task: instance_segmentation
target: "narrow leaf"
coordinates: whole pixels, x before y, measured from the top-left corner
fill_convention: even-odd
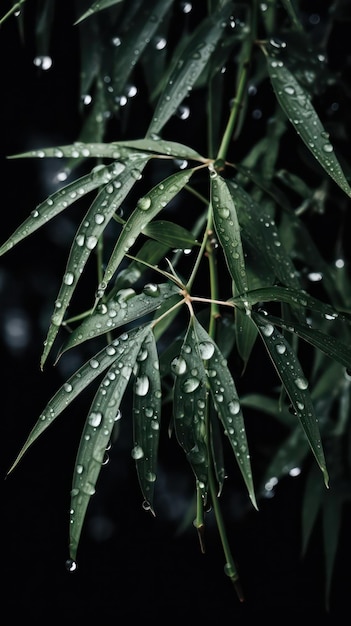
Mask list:
[[[154,333],[150,330],[142,345],[136,361],[135,377],[133,399],[133,424],[134,446],[131,454],[135,460],[137,473],[142,493],[145,500],[144,507],[150,508],[151,512],[154,513],[154,489],[157,473],[158,450],[160,433],[161,405],[162,396],[158,354]]]
[[[179,356],[172,361],[172,369],[175,376],[173,395],[174,430],[178,441],[184,450],[195,475],[202,486],[202,494],[206,500],[208,478],[208,452],[206,442],[206,419],[207,385],[205,366],[199,350],[197,335],[194,331],[194,317],[189,324]]]
[[[125,165],[118,163],[114,163],[107,166],[99,166],[95,168],[88,174],[67,185],[51,195],[34,209],[30,215],[14,232],[0,248],[0,256],[4,254],[13,247],[45,224],[82,197],[102,185],[110,182],[124,170]]]
[[[158,136],[153,135],[151,137],[142,139],[126,141],[120,141],[115,145],[131,150],[140,150],[144,152],[149,152],[173,158],[193,160],[203,162],[207,160],[196,151],[186,145],[177,142],[160,139]]]
[[[87,509],[90,499],[94,493],[106,450],[110,441],[113,429],[120,416],[119,407],[133,370],[136,359],[149,328],[145,327],[123,336],[118,347],[118,355],[101,382],[90,407],[77,454],[72,485],[70,515],[70,557],[75,560],[81,533]]]
[[[60,352],[60,356],[65,352],[73,347],[78,345],[85,341],[110,332],[117,328],[143,317],[158,309],[164,303],[170,298],[178,294],[180,300],[180,292],[178,287],[172,283],[164,284],[159,284],[149,283],[144,286],[142,293],[137,294],[133,289],[129,288],[119,290],[113,298],[104,303],[99,305],[92,314],[83,321],[69,336]]]
[[[49,401],[40,415],[35,425],[31,431],[26,441],[10,469],[8,473],[13,470],[28,449],[38,438],[82,391],[87,387],[109,367],[124,350],[124,335],[122,339],[116,339],[90,359],[74,373],[70,376]],[[130,337],[132,332],[137,333],[139,329],[129,332]]]
[[[268,321],[263,317],[254,311],[251,314],[253,320],[256,324],[261,337],[279,377],[285,389],[308,440],[312,451],[323,474],[325,485],[328,486],[328,475],[320,434],[318,423],[314,408],[308,388],[308,383],[300,364],[296,354],[284,336]]]
[[[81,22],[92,15],[102,10],[118,4],[124,0],[99,0],[94,2],[88,10],[84,12],[81,17],[77,20],[76,19],[75,25],[79,24]]]
[[[191,36],[187,44],[184,48],[175,66],[171,71],[166,85],[157,103],[147,134],[148,136],[159,133],[184,99],[188,96],[208,62],[222,34],[233,7],[233,2],[227,2],[225,6],[214,12],[200,23]]]
[[[245,425],[239,398],[234,381],[228,367],[227,363],[217,345],[197,320],[194,320],[194,328],[197,338],[200,352],[206,361],[207,374],[208,382],[214,404],[227,436],[235,455],[237,462],[245,483],[248,490],[249,496],[255,508],[257,507],[252,475],[251,463]]]
[[[351,188],[336,156],[328,135],[312,103],[310,95],[296,79],[282,60],[267,55],[267,65],[271,83],[279,103],[297,132],[313,155],[326,172],[347,195],[351,197]]]
[[[188,169],[171,175],[153,188],[146,196],[140,198],[135,209],[124,226],[109,260],[104,274],[100,291],[103,293],[125,255],[132,246],[139,235],[147,225],[184,187],[189,181],[193,173],[194,169]]]
[[[245,268],[245,261],[241,238],[240,227],[233,198],[229,190],[226,182],[219,174],[210,177],[211,185],[211,199],[213,210],[213,216],[216,232],[224,253],[230,274],[234,282],[238,292],[244,293],[248,290],[248,286]]]
[[[140,173],[146,164],[148,156],[141,153],[133,159],[133,169],[127,168],[122,163],[116,171],[115,177],[106,184],[92,203],[78,229],[71,248],[62,282],[51,318],[51,323],[47,335],[41,360],[42,369],[50,352],[78,282],[92,251],[96,247],[98,240],[122,202],[136,182],[135,170]]]
[[[193,236],[191,232],[179,225],[169,221],[161,220],[149,223],[143,231],[144,234],[170,247],[180,249],[187,249],[191,248],[195,245],[200,245]]]

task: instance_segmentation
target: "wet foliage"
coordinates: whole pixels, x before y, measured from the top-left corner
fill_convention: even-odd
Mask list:
[[[224,569],[242,602],[244,598],[221,512],[221,498],[228,474],[239,471],[240,487],[252,508],[260,510],[260,502],[284,477],[305,473],[305,493],[301,512],[302,550],[306,550],[318,516],[322,516],[326,572],[326,602],[328,606],[343,506],[350,498],[351,291],[344,208],[350,209],[350,168],[346,159],[350,120],[340,112],[339,101],[350,103],[350,94],[333,47],[334,24],[351,17],[346,3],[337,0],[320,14],[310,14],[306,2],[296,0],[181,2],[177,0],[110,0],[99,2],[76,0],[73,28],[79,44],[80,71],[78,76],[81,129],[74,143],[38,148],[10,155],[16,172],[16,159],[55,160],[58,185],[1,244],[0,255],[14,255],[24,239],[35,236],[40,246],[40,229],[77,204],[84,213],[72,239],[44,341],[40,365],[42,370],[80,349],[84,360],[49,400],[43,396],[43,409],[11,467],[11,473],[34,442],[85,389],[94,390],[78,447],[72,483],[68,569],[75,570],[82,531],[91,499],[99,488],[99,477],[124,421],[123,399],[130,396],[133,437],[130,443],[144,508],[156,516],[158,505],[155,489],[162,427],[187,458],[196,502],[195,522],[201,547],[208,513],[214,512],[224,552]],[[36,65],[44,71],[51,69],[50,40],[51,26],[65,7],[48,0],[37,5],[34,22],[37,38]],[[263,449],[251,428],[247,433],[247,414],[277,425],[277,439]],[[17,19],[20,33],[28,28],[26,17],[31,0],[21,0],[0,21]],[[81,309],[82,280],[89,275],[89,306]],[[263,354],[270,376],[259,372]],[[318,32],[311,26],[317,18],[322,21]]]

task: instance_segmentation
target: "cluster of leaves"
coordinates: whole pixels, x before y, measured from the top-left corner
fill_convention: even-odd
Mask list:
[[[92,94],[92,103],[75,144],[35,150],[15,156],[62,159],[72,180],[42,201],[0,247],[1,256],[76,202],[89,206],[74,236],[44,344],[41,367],[45,365],[59,336],[63,343],[55,359],[83,343],[99,338],[102,348],[77,370],[48,402],[13,465],[11,471],[32,444],[86,387],[97,385],[81,437],[73,478],[70,527],[70,568],[74,569],[83,523],[116,425],[126,388],[133,389],[133,454],[145,508],[155,513],[154,495],[163,404],[172,401],[172,422],[168,428],[183,449],[193,474],[197,501],[196,524],[200,538],[209,506],[214,507],[226,558],[225,571],[239,591],[237,573],[220,517],[219,502],[225,479],[224,452],[229,442],[253,507],[269,479],[279,480],[311,454],[315,461],[310,470],[303,513],[304,549],[320,510],[324,511],[328,594],[337,546],[337,533],[328,532],[340,524],[342,503],[349,498],[349,474],[340,461],[349,426],[351,352],[349,346],[351,293],[346,267],[337,267],[324,258],[304,218],[317,209],[324,210],[330,192],[351,198],[351,187],[315,102],[336,79],[328,69],[325,39],[316,43],[310,34],[302,6],[289,0],[239,3],[223,0],[201,3],[195,25],[184,31],[171,51],[156,44],[171,35],[180,13],[175,0],[108,0],[91,3],[75,2],[81,49],[81,94]],[[267,413],[286,426],[289,434],[269,460],[258,490],[255,486],[244,417],[245,409]],[[119,116],[135,73],[140,72],[147,87],[151,118],[142,137],[106,142],[111,121]],[[168,136],[171,120],[196,90],[203,95],[203,133],[208,135],[207,148],[199,151]],[[240,361],[242,377],[261,343],[275,369],[279,388],[260,396],[251,380],[252,393],[239,395],[229,359]],[[272,113],[264,136],[248,141],[243,156],[237,161],[231,158],[236,142],[239,146],[248,122],[248,86],[268,86]],[[68,318],[68,310],[79,290],[79,280],[93,254],[98,267],[89,310]],[[302,146],[318,169],[280,169],[279,160],[284,143],[297,152]],[[55,3],[49,0],[42,5],[38,21],[41,45],[54,15]],[[323,275],[323,299],[308,293],[307,272]],[[301,360],[301,343],[311,347],[307,366]],[[230,89],[232,100],[225,125],[222,111]],[[336,2],[327,19],[337,19],[343,5]],[[144,188],[150,168],[158,181]],[[85,166],[85,174],[75,179],[71,173]],[[166,178],[158,174],[165,163],[169,169]],[[189,315],[175,323],[184,308]],[[208,286],[198,277],[208,273]],[[189,219],[190,202],[195,213]]]

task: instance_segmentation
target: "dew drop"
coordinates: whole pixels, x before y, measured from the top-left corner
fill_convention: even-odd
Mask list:
[[[77,562],[72,559],[68,559],[65,564],[66,570],[69,572],[73,572],[77,570]]]
[[[296,385],[299,389],[304,390],[308,388],[308,381],[305,379],[301,377],[299,377],[294,380],[295,385]]]
[[[199,386],[200,385],[200,381],[199,379],[195,377],[191,377],[184,381],[183,385],[183,389],[185,393],[191,393],[196,390]]]
[[[148,394],[150,384],[149,379],[147,376],[142,376],[137,378],[136,377],[135,386],[135,391],[136,395],[140,396],[144,396]]]
[[[134,460],[138,460],[144,457],[144,452],[141,446],[137,445],[132,449],[131,455]]]
[[[177,375],[181,375],[185,373],[187,368],[187,366],[186,362],[184,358],[179,356],[179,357],[174,358],[171,363],[171,368],[173,372]]]
[[[207,342],[200,342],[198,348],[199,346],[199,349],[200,357],[204,360],[210,359],[213,355],[215,349],[213,343],[209,342],[205,341]]]

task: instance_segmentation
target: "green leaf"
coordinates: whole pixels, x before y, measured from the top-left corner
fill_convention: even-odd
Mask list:
[[[21,450],[17,456],[8,473],[13,470],[28,449],[38,438],[82,391],[87,387],[109,367],[125,351],[125,334],[121,339],[117,338],[110,344],[105,347],[86,362],[77,371],[73,373],[51,398],[40,415]],[[138,333],[139,328],[129,332],[130,337]]]
[[[186,145],[173,141],[163,140],[156,136],[150,136],[152,137],[142,139],[116,142],[118,146],[131,150],[140,150],[144,152],[149,152],[173,158],[192,160],[203,162],[206,162],[206,158],[202,156],[196,151]]]
[[[59,356],[73,347],[98,336],[108,333],[121,326],[143,317],[160,308],[163,303],[177,294],[179,294],[179,300],[181,300],[180,292],[178,287],[172,283],[159,284],[149,283],[144,286],[142,293],[138,294],[131,288],[122,289],[117,292],[113,298],[104,303],[99,305],[92,314],[87,317],[69,336],[63,347],[60,351]]]
[[[317,329],[311,328],[308,324],[304,324],[294,321],[290,321],[286,322],[277,316],[267,315],[267,320],[271,323],[279,326],[284,330],[297,335],[324,353],[330,358],[338,362],[348,369],[351,369],[351,349],[349,345],[330,334]],[[334,317],[330,317],[330,323],[333,324]]]
[[[261,256],[262,262],[268,269],[261,270],[266,274],[265,283],[271,284],[271,280],[272,273],[285,285],[298,289],[300,286],[295,268],[289,255],[282,245],[277,226],[269,213],[235,181],[228,179],[226,182],[236,208],[237,215],[241,230],[241,234],[243,242],[248,241],[250,248],[256,251],[256,255]]]
[[[99,0],[94,2],[88,10],[84,12],[81,17],[76,20],[75,25],[79,24],[81,22],[92,15],[97,13],[102,10],[123,2],[125,0]]]
[[[184,99],[188,96],[207,64],[223,32],[224,27],[233,7],[233,2],[227,2],[223,7],[214,12],[202,21],[191,35],[176,64],[172,69],[168,78],[167,83],[159,99],[147,132],[148,136],[159,133]]]
[[[133,158],[133,169],[127,168],[123,165],[119,169],[119,173],[104,186],[89,208],[76,233],[70,252],[62,282],[51,318],[51,323],[47,335],[41,360],[41,368],[43,368],[55,340],[76,287],[92,251],[96,246],[100,237],[122,202],[136,182],[136,172],[140,173],[146,164],[148,156],[141,153]]]
[[[207,386],[206,372],[203,359],[200,352],[201,346],[199,348],[194,318],[191,318],[179,355],[172,362],[172,369],[175,376],[173,395],[174,430],[178,441],[184,450],[188,460],[201,486],[202,495],[206,501],[208,482],[208,453],[206,441],[206,420]]]
[[[328,135],[311,101],[310,95],[299,83],[283,61],[275,57],[267,55],[267,65],[271,83],[279,103],[298,134],[310,151],[327,173],[347,195],[351,197],[351,188],[336,156]]]
[[[214,405],[232,448],[251,500],[255,508],[257,507],[252,475],[251,464],[244,420],[236,387],[227,363],[217,345],[198,321],[194,318],[194,328],[197,338],[199,352],[206,363],[208,383]]]
[[[146,326],[121,336],[118,344],[112,344],[116,348],[117,356],[102,380],[91,404],[82,434],[76,460],[72,483],[70,517],[70,557],[75,560],[81,533],[87,509],[90,499],[95,492],[96,485],[104,459],[105,453],[111,439],[113,429],[120,416],[120,404],[132,373],[134,365],[142,344],[150,328]]]
[[[242,245],[240,227],[237,216],[236,209],[233,199],[226,182],[219,174],[210,177],[211,187],[211,200],[213,211],[213,219],[217,235],[223,249],[229,271],[238,292],[244,293],[248,290],[248,286],[245,268],[245,260]]]
[[[103,277],[100,289],[102,295],[125,255],[133,245],[139,235],[147,225],[158,213],[164,209],[167,205],[184,187],[189,181],[194,171],[193,169],[188,169],[171,175],[151,189],[147,195],[139,199],[136,207],[125,224],[109,260]]]
[[[136,11],[131,20],[127,20],[125,27],[122,22],[120,34],[120,44],[113,49],[108,51],[108,59],[111,63],[111,69],[109,69],[111,80],[110,86],[113,94],[113,102],[116,106],[118,98],[122,95],[129,77],[133,71],[135,66],[141,57],[145,49],[149,44],[167,12],[174,0],[154,0],[153,2],[143,3]]]
[[[143,233],[149,237],[154,239],[170,247],[181,249],[188,249],[199,244],[193,236],[191,232],[179,225],[169,221],[161,220],[159,221],[154,221],[150,223],[144,228]]]
[[[158,354],[155,338],[151,329],[142,345],[136,361],[133,400],[133,424],[134,446],[131,454],[135,460],[137,473],[142,493],[145,501],[143,506],[149,508],[154,514],[154,489],[157,473],[157,458],[160,434],[161,400],[162,396]]]
[[[318,423],[314,408],[308,388],[308,383],[297,356],[284,336],[264,317],[252,310],[251,315],[257,327],[261,337],[278,375],[284,387],[304,431],[316,460],[323,474],[325,485],[328,486],[328,474],[320,434]]]
[[[5,253],[56,216],[85,195],[102,185],[109,183],[125,169],[125,165],[117,162],[106,166],[99,166],[95,168],[88,174],[67,185],[51,195],[34,209],[30,215],[14,232],[0,248],[0,256]]]

